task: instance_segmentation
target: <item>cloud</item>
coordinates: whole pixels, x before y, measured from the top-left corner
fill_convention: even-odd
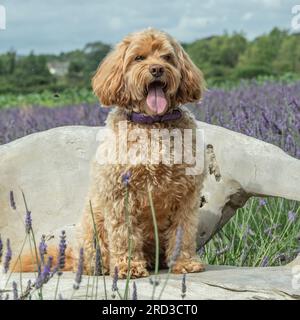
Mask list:
[[[112,44],[118,42],[128,33],[145,28],[149,26],[164,30],[170,33],[181,41],[186,42],[216,34],[221,34],[226,30],[230,32],[243,30],[252,37],[267,32],[275,26],[289,29],[291,18],[291,8],[296,0],[251,0],[247,1],[229,0],[208,0],[204,1],[194,0],[126,0],[111,0],[107,1],[91,0],[87,1],[81,0],[53,0],[49,1],[31,0],[22,1],[18,0],[0,0],[2,5],[6,6],[7,16],[7,27],[5,31],[1,30],[0,34],[1,52],[14,48],[20,53],[27,53],[31,50],[46,53],[66,51],[84,47],[87,42],[101,41]]]
[[[115,31],[120,30],[120,29],[122,26],[122,22],[120,17],[112,17],[111,19],[110,17],[109,25],[110,29]]]
[[[262,4],[266,7],[269,8],[274,8],[272,9],[276,8],[277,9],[281,7],[283,3],[282,0],[254,0],[254,1],[257,5]]]
[[[244,14],[241,18],[243,21],[247,21],[252,19],[253,15],[253,13],[252,12],[248,12]]]

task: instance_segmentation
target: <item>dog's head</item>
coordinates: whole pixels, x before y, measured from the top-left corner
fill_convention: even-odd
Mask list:
[[[117,105],[118,106],[128,108],[133,111],[146,113],[150,115],[157,114],[164,114],[169,110],[181,104],[199,101],[202,95],[204,83],[201,71],[196,67],[179,43],[166,33],[152,29],[148,29],[143,31],[129,35],[120,43],[115,48],[101,63],[92,81],[93,89],[95,93],[99,98],[102,105],[107,106]]]

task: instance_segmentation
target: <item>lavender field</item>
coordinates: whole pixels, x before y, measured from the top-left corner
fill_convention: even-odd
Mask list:
[[[191,107],[198,120],[221,126],[277,145],[291,155],[300,159],[300,82],[290,84],[274,83],[268,83],[261,85],[254,83],[240,86],[231,90],[215,89],[208,90],[202,102],[196,106]],[[199,253],[204,261],[213,264],[224,264],[242,266],[258,266],[281,265],[293,260],[300,251],[300,206],[298,202],[275,198],[263,199],[252,198],[247,203],[213,239],[201,249]],[[0,109],[0,144],[4,144],[34,132],[42,131],[55,127],[69,125],[79,125],[96,126],[103,125],[109,110],[96,105],[79,105],[50,108],[39,106]]]
[[[207,91],[203,101],[195,107],[191,107],[198,120],[217,125],[242,133],[246,134],[277,145],[293,156],[300,158],[300,82],[290,84],[279,84],[273,83],[261,85],[253,83],[230,90],[214,89]],[[0,109],[0,144],[7,143],[28,134],[49,129],[55,127],[69,125],[83,125],[94,126],[103,125],[109,110],[105,108],[100,108],[98,104],[90,105],[80,104],[82,105],[47,108],[40,106],[36,106],[17,108]]]

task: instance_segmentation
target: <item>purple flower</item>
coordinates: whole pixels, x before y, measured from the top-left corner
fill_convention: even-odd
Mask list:
[[[10,191],[10,204],[12,209],[15,210],[16,210],[16,205],[14,197],[14,195],[13,191]]]
[[[32,223],[31,212],[27,210],[26,209],[25,222],[25,229],[27,234],[29,234],[32,229]]]
[[[185,298],[187,289],[186,284],[186,274],[183,274],[181,288],[181,296],[183,300]]]
[[[245,240],[248,236],[254,236],[255,234],[249,225],[247,225],[243,235],[243,239]]]
[[[198,251],[198,253],[200,257],[204,256],[205,252],[205,248],[203,245]]]
[[[97,244],[96,249],[95,266],[95,276],[99,276],[101,273],[101,252],[99,247]]]
[[[267,203],[268,202],[264,199],[260,199],[259,202],[260,207],[261,206],[265,206]]]
[[[3,244],[2,239],[0,234],[0,262],[1,264],[3,253]]]
[[[10,244],[10,240],[8,238],[7,240],[6,247],[7,249],[4,262],[4,272],[7,273],[9,269],[10,262],[12,258],[12,252]]]
[[[272,236],[273,232],[278,228],[282,226],[281,224],[274,224],[274,225],[269,227],[264,230],[264,233],[268,235],[268,236]]]
[[[76,274],[75,278],[75,282],[73,286],[74,290],[78,290],[80,286],[82,280],[82,276],[84,267],[84,249],[82,248],[80,248],[79,257],[78,265]]]
[[[262,260],[261,264],[259,265],[262,267],[267,267],[269,263],[269,259],[266,255]]]
[[[18,300],[19,296],[18,298],[18,293],[17,284],[14,280],[12,283],[13,293],[13,300]]]
[[[182,241],[183,237],[183,228],[180,226],[179,226],[176,231],[176,235],[175,246],[172,255],[168,264],[169,268],[173,267],[180,254]]]
[[[127,187],[129,184],[130,179],[131,175],[132,174],[128,171],[129,172],[125,172],[122,176],[122,183]]]
[[[293,222],[296,220],[296,212],[290,211],[288,213],[288,221],[292,223]]]
[[[61,276],[62,274],[61,270],[63,270],[65,266],[65,261],[66,257],[65,256],[65,252],[67,247],[66,240],[66,235],[65,231],[62,231],[60,236],[59,249],[57,264],[58,275]]]
[[[115,266],[114,271],[114,273],[112,285],[112,289],[113,293],[116,291],[118,291],[118,273],[119,271],[117,266]]]
[[[227,245],[222,249],[216,250],[216,255],[218,256],[223,254],[230,250],[230,246],[228,245]]]
[[[46,238],[45,235],[42,235],[40,244],[39,245],[39,250],[40,258],[42,262],[43,265],[45,263],[45,259],[44,257],[47,253],[47,246],[45,238]]]
[[[51,274],[51,270],[53,259],[53,257],[49,255],[47,263],[44,266],[43,271],[39,274],[37,279],[36,280],[35,284],[35,288],[38,289],[42,287],[45,283],[47,283],[50,278]]]
[[[137,283],[133,282],[133,287],[132,300],[138,300],[137,293],[137,289],[136,284]]]

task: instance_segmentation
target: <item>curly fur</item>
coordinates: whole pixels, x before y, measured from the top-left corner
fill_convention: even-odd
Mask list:
[[[198,211],[203,177],[186,175],[187,164],[179,164],[167,165],[162,163],[156,164],[100,164],[95,160],[92,165],[90,176],[91,180],[85,208],[81,221],[78,225],[78,246],[84,248],[84,273],[94,274],[95,249],[94,228],[91,216],[90,205],[91,201],[101,249],[104,272],[113,274],[117,265],[120,279],[126,277],[128,264],[128,231],[124,214],[126,189],[122,180],[123,172],[130,172],[128,207],[132,232],[132,259],[130,273],[132,278],[148,276],[148,269],[154,266],[155,249],[154,228],[148,199],[147,188],[151,191],[156,214],[159,234],[161,267],[166,266],[174,251],[176,244],[176,229],[181,226],[183,233],[180,254],[172,269],[175,273],[198,272],[204,269],[202,263],[196,259],[196,234],[198,222]],[[179,129],[182,133],[184,129],[196,129],[195,119],[182,105],[186,103],[199,101],[204,91],[204,80],[201,72],[193,63],[185,51],[169,34],[153,29],[148,29],[127,36],[102,62],[92,80],[92,86],[102,105],[118,107],[108,115],[107,126],[117,134],[119,121],[126,121],[128,134],[137,128],[145,129],[149,138],[151,129]],[[167,106],[165,113],[180,107],[183,115],[180,119],[151,125],[134,123],[127,120],[127,114],[133,111],[153,115],[146,102],[147,88],[153,77],[149,71],[150,64],[158,64],[164,67],[165,72],[160,79],[166,86],[165,91]],[[112,154],[115,150],[111,146],[111,142],[108,138],[99,146],[100,153],[103,148]],[[144,60],[136,61],[136,56],[143,56]],[[74,269],[78,261],[74,255]],[[161,147],[158,152],[162,152]]]
[[[93,238],[93,228],[90,209],[90,200],[95,214],[97,231],[99,235],[105,273],[113,274],[116,265],[119,271],[119,277],[124,278],[127,272],[128,252],[128,232],[125,220],[125,187],[122,181],[123,172],[130,172],[129,195],[128,206],[132,231],[132,247],[131,277],[140,277],[149,275],[147,268],[153,267],[155,254],[154,230],[147,192],[147,185],[152,192],[159,232],[161,266],[165,266],[171,258],[176,244],[176,230],[180,226],[184,229],[180,255],[172,269],[173,272],[181,273],[203,271],[203,266],[196,258],[196,232],[198,221],[199,196],[202,183],[202,176],[189,176],[185,174],[186,164],[163,165],[137,164],[101,165],[94,161],[91,171],[91,183],[86,206],[79,229],[80,243],[84,248],[86,261],[93,259],[95,254]],[[107,106],[116,105],[117,109],[110,113],[107,120],[107,126],[117,134],[119,121],[127,121],[128,136],[133,129],[144,128],[150,137],[150,129],[195,129],[196,125],[193,117],[181,104],[198,101],[203,93],[204,83],[201,71],[196,67],[180,45],[166,33],[152,29],[148,29],[128,36],[106,57],[99,67],[92,81],[94,91],[102,104]],[[166,84],[167,112],[180,106],[183,117],[178,120],[150,125],[133,123],[127,120],[127,113],[133,111],[150,115],[154,113],[147,107],[145,91],[152,78],[148,68],[152,64],[161,64],[166,72],[160,80]],[[100,148],[113,152],[110,140],[105,140]],[[90,263],[85,263],[85,273],[94,273]],[[145,56],[143,61],[135,61],[135,56]]]

